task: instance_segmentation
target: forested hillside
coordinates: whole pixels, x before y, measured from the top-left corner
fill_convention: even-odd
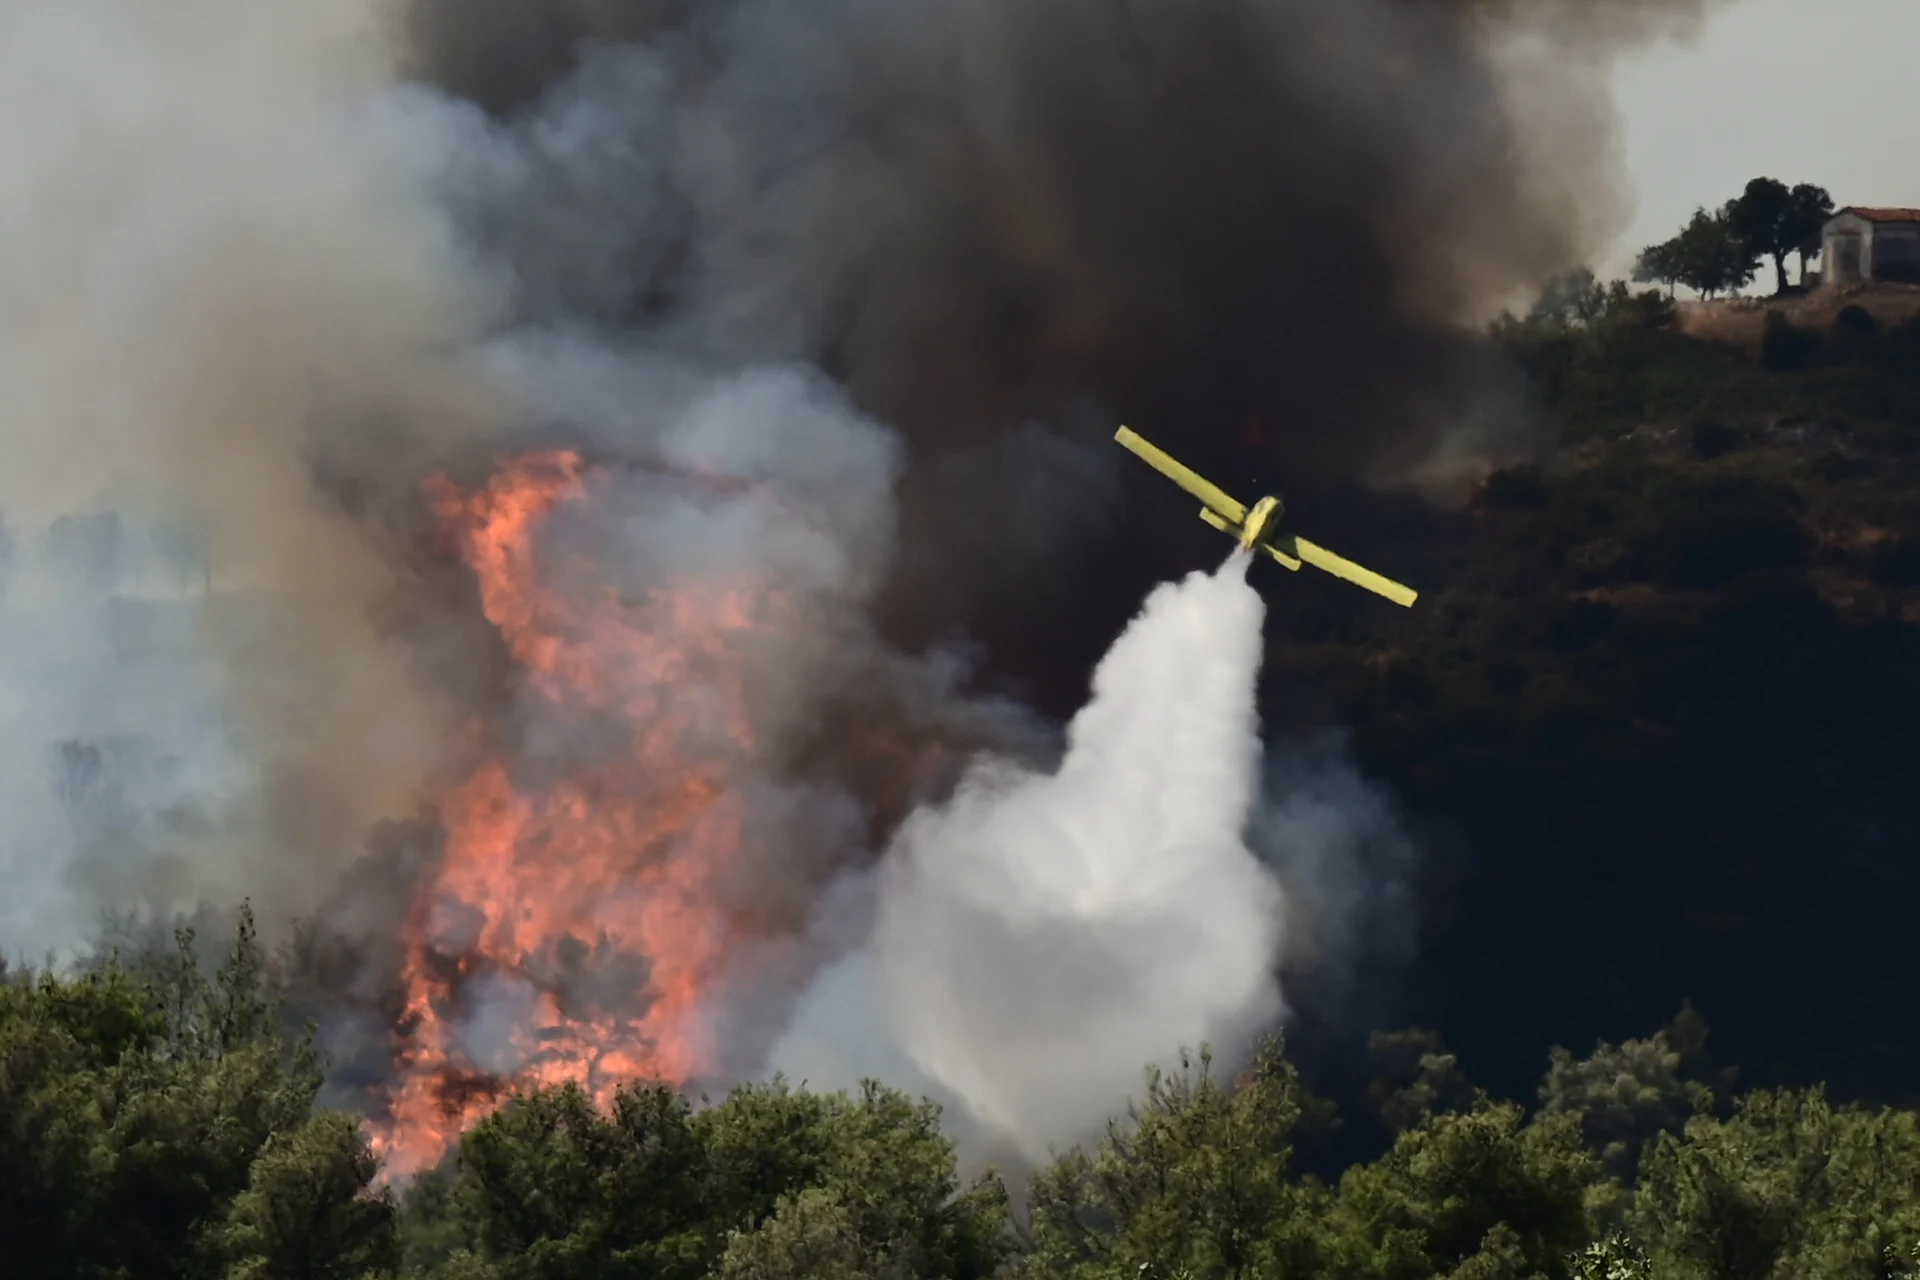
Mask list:
[[[115,1277],[725,1278],[729,1280],[904,1280],[911,1277],[1341,1277],[1416,1280],[1425,1277],[1908,1277],[1920,1237],[1920,1124],[1911,1112],[1841,1106],[1817,1090],[1727,1095],[1705,1066],[1703,1025],[1689,1010],[1653,1037],[1554,1058],[1527,1097],[1503,1102],[1476,1089],[1433,1035],[1377,1036],[1371,1114],[1392,1132],[1386,1149],[1327,1178],[1302,1173],[1295,1155],[1324,1145],[1341,1120],[1307,1090],[1277,1043],[1237,1078],[1221,1078],[1202,1054],[1178,1073],[1146,1077],[1134,1115],[1094,1148],[1069,1151],[1021,1185],[960,1174],[935,1109],[874,1083],[855,1096],[814,1094],[775,1081],[697,1107],[663,1087],[629,1087],[602,1113],[571,1086],[522,1096],[472,1130],[444,1165],[399,1190],[377,1184],[375,1160],[356,1117],[311,1110],[317,1084],[312,1056],[274,1015],[275,974],[244,917],[224,965],[204,975],[186,938],[172,961],[98,965],[81,977],[16,975],[0,987],[0,1239],[10,1276]]]
[[[1029,1177],[963,1177],[933,1109],[879,1084],[852,1098],[769,1084],[700,1105],[660,1088],[630,1088],[608,1114],[564,1088],[521,1098],[470,1132],[444,1166],[406,1187],[384,1187],[357,1119],[315,1109],[322,1066],[275,1003],[291,976],[242,920],[223,967],[203,973],[186,938],[175,956],[102,957],[74,975],[8,971],[0,1002],[0,1272],[43,1277],[725,1277],[741,1280],[888,1277],[1515,1277],[1886,1278],[1914,1274],[1920,1219],[1920,1037],[1908,1026],[1915,980],[1904,947],[1920,813],[1910,760],[1920,712],[1920,324],[1888,330],[1849,310],[1831,333],[1773,326],[1757,359],[1681,336],[1663,302],[1581,287],[1494,332],[1555,443],[1539,462],[1499,471],[1395,566],[1428,589],[1418,610],[1394,611],[1302,574],[1271,618],[1270,691],[1349,729],[1360,764],[1392,787],[1427,850],[1417,957],[1395,975],[1394,1025],[1440,1028],[1371,1035],[1331,1103],[1315,1095],[1282,1045],[1234,1079],[1196,1058],[1185,1075],[1144,1077],[1135,1123]]]
[[[1411,578],[1443,586],[1406,613],[1359,606],[1304,581],[1274,613],[1277,678],[1324,694],[1327,719],[1350,725],[1363,766],[1390,782],[1432,838],[1422,943],[1403,1017],[1446,1029],[1473,1068],[1511,1088],[1533,1073],[1549,1045],[1629,1034],[1690,997],[1712,1018],[1723,1047],[1756,1080],[1801,1084],[1824,1080],[1846,1094],[1905,1099],[1920,1079],[1920,1042],[1904,1017],[1916,985],[1903,945],[1920,837],[1920,789],[1913,782],[1920,671],[1920,325],[1884,330],[1856,306],[1827,333],[1771,322],[1757,358],[1682,337],[1659,298],[1588,290],[1495,332],[1519,366],[1555,444],[1543,462],[1495,472],[1460,518],[1430,532]]]

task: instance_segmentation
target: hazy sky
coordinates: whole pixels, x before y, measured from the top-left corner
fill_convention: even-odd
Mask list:
[[[1690,46],[1653,48],[1622,67],[1615,80],[1625,124],[1626,159],[1637,185],[1638,211],[1609,268],[1620,272],[1639,246],[1668,238],[1701,205],[1712,207],[1737,194],[1748,179],[1765,173],[1790,183],[1812,181],[1829,189],[1837,205],[1920,205],[1920,131],[1914,106],[1920,44],[1920,0],[1734,0]],[[1754,286],[1772,288],[1770,266]]]

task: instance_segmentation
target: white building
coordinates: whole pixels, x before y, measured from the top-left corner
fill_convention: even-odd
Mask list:
[[[1872,281],[1920,282],[1920,208],[1847,207],[1837,212],[1824,226],[1822,240],[1822,283],[1841,286]]]

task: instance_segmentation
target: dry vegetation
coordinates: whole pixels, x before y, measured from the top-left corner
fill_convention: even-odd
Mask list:
[[[1832,329],[1841,310],[1858,306],[1883,327],[1894,327],[1920,314],[1920,284],[1875,284],[1869,285],[1822,288],[1781,297],[1741,297],[1708,301],[1683,301],[1677,304],[1678,327],[1688,336],[1733,347],[1751,355],[1758,355],[1768,313],[1778,311],[1796,326],[1819,330]]]

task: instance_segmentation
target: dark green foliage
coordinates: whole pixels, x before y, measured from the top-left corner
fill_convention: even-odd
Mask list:
[[[1607,312],[1608,294],[1590,269],[1580,268],[1567,275],[1550,280],[1545,284],[1528,317],[1530,324],[1563,327],[1593,324]]]
[[[1738,290],[1750,282],[1761,259],[1771,257],[1777,270],[1776,292],[1786,293],[1789,284],[1785,261],[1788,254],[1799,253],[1803,280],[1807,256],[1819,252],[1821,232],[1834,207],[1828,192],[1809,183],[1789,187],[1777,180],[1763,177],[1749,181],[1742,194],[1712,214],[1702,207],[1674,239],[1641,250],[1634,274],[1636,282],[1687,286],[1707,297]]]
[[[1565,557],[1570,576],[1593,585],[1639,580],[1674,588],[1715,588],[1754,571],[1791,567],[1803,561],[1811,543],[1799,520],[1805,502],[1792,486],[1738,474],[1693,474],[1653,465],[1645,459],[1626,453],[1599,466],[1582,469],[1557,481],[1536,504],[1540,512],[1535,531],[1553,553]]]
[[[44,1258],[48,1267],[79,1271],[85,1264],[91,1205],[104,1191],[94,1182],[104,1171],[94,1148],[101,1119],[97,1115],[102,1073],[117,1066],[123,1054],[159,1042],[163,1025],[149,998],[115,973],[64,983],[50,977],[0,984],[0,1258]]]
[[[1616,1231],[1594,1241],[1573,1257],[1570,1270],[1574,1280],[1651,1280],[1653,1272],[1651,1262],[1635,1241],[1625,1233]]]
[[[402,1218],[409,1264],[426,1274],[513,1277],[680,1277],[808,1275],[814,1265],[850,1266],[849,1273],[971,1280],[991,1274],[1006,1251],[1004,1190],[989,1176],[962,1188],[935,1108],[870,1083],[857,1098],[796,1092],[777,1084],[737,1089],[720,1104],[698,1111],[670,1090],[652,1086],[622,1090],[604,1115],[574,1086],[545,1090],[515,1100],[465,1135],[454,1168],[424,1180]]]
[[[512,1274],[534,1276],[646,1273],[670,1277],[702,1274],[698,1177],[683,1167],[697,1151],[685,1102],[669,1091],[655,1088],[622,1093],[611,1116],[600,1115],[581,1091],[571,1087],[538,1093],[507,1106],[477,1126],[461,1144],[462,1179],[455,1195],[482,1256],[517,1260]]]
[[[1734,206],[1730,203],[1714,214],[1700,208],[1686,227],[1664,252],[1672,254],[1672,267],[1679,282],[1707,297],[1722,293],[1737,292],[1753,279],[1761,253],[1744,236],[1734,217]]]
[[[1879,329],[1878,323],[1871,313],[1857,304],[1850,304],[1840,309],[1835,318],[1835,327],[1838,332],[1858,335],[1871,334]]]
[[[1791,370],[1805,368],[1820,348],[1821,338],[1818,333],[1793,325],[1782,311],[1769,311],[1764,322],[1760,353],[1761,366],[1771,370]]]
[[[1561,1046],[1552,1049],[1548,1074],[1539,1091],[1543,1115],[1571,1115],[1579,1118],[1586,1146],[1597,1153],[1608,1173],[1620,1181],[1632,1178],[1644,1145],[1659,1134],[1678,1130],[1689,1116],[1710,1102],[1711,1094],[1702,1082],[1683,1077],[1681,1052],[1663,1031],[1645,1040],[1629,1040],[1617,1046],[1602,1042],[1588,1058],[1577,1060]]]
[[[1637,283],[1654,283],[1666,287],[1669,297],[1686,272],[1677,239],[1642,249],[1636,261],[1633,279]]]
[[[1369,1050],[1377,1072],[1369,1090],[1372,1102],[1390,1128],[1399,1131],[1414,1127],[1434,1114],[1468,1109],[1482,1097],[1460,1070],[1457,1057],[1447,1052],[1439,1034],[1421,1028],[1392,1033],[1376,1032],[1370,1037]]]
[[[1637,1236],[1655,1256],[1668,1260],[1672,1274],[1718,1280],[1760,1280],[1773,1275],[1829,1280],[1877,1278],[1887,1249],[1910,1250],[1920,1239],[1920,1131],[1913,1113],[1833,1107],[1816,1088],[1806,1092],[1755,1092],[1742,1099],[1730,1120],[1698,1118],[1687,1124],[1684,1139],[1664,1134],[1644,1157],[1634,1215]]]
[[[1753,572],[1793,567],[1804,560],[1811,541],[1797,518],[1803,506],[1799,493],[1789,486],[1737,475],[1700,477],[1662,476],[1647,486],[1621,533],[1641,574],[1657,585],[1676,588],[1717,588]]]
[[[1348,1171],[1340,1183],[1338,1215],[1344,1230],[1335,1250],[1345,1272],[1411,1280],[1440,1274],[1566,1276],[1569,1256],[1591,1238],[1587,1201],[1603,1180],[1599,1164],[1581,1145],[1578,1122],[1562,1115],[1525,1125],[1522,1107],[1482,1100],[1465,1113],[1437,1113],[1403,1134],[1381,1160]]]
[[[716,1280],[811,1280],[815,1277],[844,1277],[848,1280],[880,1280],[885,1266],[861,1235],[856,1217],[840,1193],[816,1187],[780,1199],[775,1214],[754,1230],[734,1236],[714,1273]]]
[[[1409,1018],[1443,1029],[1461,1061],[1507,1097],[1519,1093],[1550,1044],[1612,1040],[1692,995],[1719,1011],[1723,1044],[1782,1084],[1824,1079],[1887,1099],[1912,1096],[1920,1064],[1920,1033],[1878,1012],[1913,1002],[1912,977],[1896,943],[1920,858],[1920,796],[1909,767],[1920,702],[1920,324],[1795,335],[1813,348],[1790,369],[1676,331],[1611,322],[1499,324],[1492,340],[1517,363],[1564,448],[1490,476],[1464,519],[1433,536],[1403,573],[1427,590],[1416,610],[1372,612],[1334,638],[1295,633],[1285,610],[1272,614],[1274,675],[1323,694],[1366,769],[1466,852],[1450,865],[1445,907],[1423,926],[1422,961],[1410,974]]]
[[[235,1198],[219,1237],[220,1251],[233,1260],[228,1280],[346,1280],[390,1267],[397,1261],[392,1204],[386,1192],[368,1192],[378,1169],[357,1119],[340,1113],[321,1113],[294,1130],[273,1135],[251,1165],[248,1189]]]
[[[854,1097],[751,1085],[700,1108],[663,1087],[628,1087],[602,1112],[571,1086],[519,1097],[467,1133],[450,1161],[408,1187],[397,1214],[356,1119],[314,1109],[311,1056],[275,1037],[249,924],[210,980],[197,974],[185,936],[170,983],[142,983],[111,964],[73,979],[30,975],[0,985],[0,1238],[13,1275],[239,1280],[478,1280],[712,1277],[716,1280],[1136,1280],[1144,1275],[1199,1280],[1426,1280],[1431,1277],[1723,1280],[1906,1280],[1920,1265],[1920,1118],[1910,1111],[1833,1106],[1821,1090],[1757,1090],[1717,1113],[1706,1085],[1705,1027],[1690,1009],[1653,1037],[1550,1058],[1537,1114],[1487,1097],[1433,1032],[1376,1035],[1376,1102],[1398,1131],[1375,1158],[1349,1166],[1333,1185],[1291,1168],[1296,1140],[1327,1113],[1273,1044],[1232,1082],[1218,1078],[1206,1051],[1173,1074],[1149,1071],[1141,1099],[1096,1147],[1071,1149],[1035,1175],[1018,1222],[991,1174],[962,1186],[936,1108],[870,1082]]]
[[[837,1219],[875,1265],[891,1275],[969,1280],[991,1275],[1005,1254],[1006,1191],[990,1172],[963,1186],[957,1178],[953,1148],[938,1128],[939,1108],[869,1081],[857,1098],[795,1094],[782,1085],[735,1090],[724,1102],[700,1114],[701,1131],[714,1158],[714,1177],[704,1197],[709,1209],[732,1215],[726,1255],[761,1260],[778,1255],[779,1239],[817,1239],[818,1231],[797,1229],[795,1197],[812,1190],[831,1198]],[[765,1156],[770,1135],[787,1157],[770,1168]],[[774,1232],[773,1242],[753,1241],[757,1228]]]
[[[961,1191],[932,1109],[870,1084],[857,1099],[751,1087],[698,1112],[661,1090],[630,1091],[605,1115],[565,1088],[520,1099],[469,1134],[454,1165],[417,1183],[401,1216],[412,1243],[430,1218],[461,1220],[433,1261],[410,1249],[405,1275],[440,1279],[701,1275],[723,1280],[913,1280],[917,1277],[1245,1280],[1311,1275],[1347,1280],[1425,1280],[1429,1277],[1576,1277],[1580,1280],[1896,1275],[1920,1242],[1920,1130],[1912,1113],[1831,1107],[1820,1091],[1751,1093],[1721,1120],[1695,1071],[1705,1068],[1703,1025],[1690,1009],[1651,1039],[1601,1046],[1587,1060],[1554,1053],[1535,1116],[1474,1089],[1431,1032],[1378,1036],[1375,1050],[1408,1122],[1382,1154],[1348,1168],[1335,1185],[1293,1172],[1290,1161],[1305,1118],[1323,1111],[1274,1044],[1234,1081],[1219,1079],[1205,1050],[1172,1074],[1149,1070],[1143,1097],[1096,1147],[1070,1149],[1033,1177],[1018,1230],[1008,1232],[1004,1192],[989,1178]]]
[[[1495,344],[1522,368],[1543,406],[1554,414],[1566,442],[1617,438],[1648,419],[1687,417],[1716,408],[1721,392],[1746,368],[1737,353],[1686,338],[1672,328],[1671,305],[1658,295],[1645,293],[1613,299],[1599,323],[1578,332],[1515,322],[1495,327]]]
[[[458,1169],[451,1159],[437,1167],[419,1172],[401,1198],[396,1217],[396,1237],[404,1274],[452,1275],[486,1268],[472,1253],[475,1243],[467,1217],[454,1200]]]
[[[1726,217],[1730,232],[1746,253],[1773,258],[1777,272],[1779,293],[1788,289],[1785,256],[1797,252],[1802,255],[1802,272],[1807,254],[1818,252],[1820,232],[1833,211],[1833,203],[1826,190],[1806,183],[1791,188],[1776,179],[1762,177],[1749,181],[1741,196],[1727,206]]]
[[[1022,1277],[1339,1277],[1343,1280],[1422,1280],[1435,1276],[1570,1276],[1587,1279],[1904,1276],[1909,1260],[1920,1260],[1920,1130],[1914,1113],[1833,1108],[1819,1091],[1750,1093],[1725,1120],[1713,1118],[1710,1093],[1689,1072],[1704,1066],[1704,1028],[1690,1008],[1655,1037],[1600,1048],[1585,1061],[1557,1051],[1540,1092],[1546,1106],[1532,1118],[1467,1086],[1430,1032],[1379,1037],[1382,1060],[1456,1082],[1465,1105],[1425,1108],[1379,1158],[1348,1169],[1335,1188],[1288,1173],[1291,1143],[1306,1097],[1285,1064],[1272,1056],[1232,1088],[1205,1071],[1150,1077],[1147,1100],[1096,1149],[1068,1152],[1034,1180],[1029,1247],[1013,1268]],[[816,1238],[837,1239],[824,1212]]]
[[[35,1260],[40,1274],[82,1277],[350,1276],[387,1262],[392,1228],[390,1207],[366,1190],[374,1169],[357,1121],[311,1113],[320,1078],[310,1051],[281,1040],[262,984],[262,961],[249,915],[243,913],[228,959],[211,977],[198,970],[191,933],[183,933],[164,981],[142,981],[111,965],[71,979],[44,974],[0,988],[0,1257]]]
[[[1030,1246],[1016,1269],[1019,1276],[1109,1277],[1150,1275],[1205,1280],[1248,1275],[1282,1275],[1313,1265],[1323,1252],[1331,1193],[1311,1181],[1289,1181],[1293,1134],[1305,1103],[1297,1076],[1275,1050],[1261,1058],[1237,1089],[1215,1079],[1207,1054],[1175,1075],[1149,1072],[1145,1097],[1126,1124],[1117,1124],[1096,1151],[1071,1151],[1035,1178],[1030,1193]]]

